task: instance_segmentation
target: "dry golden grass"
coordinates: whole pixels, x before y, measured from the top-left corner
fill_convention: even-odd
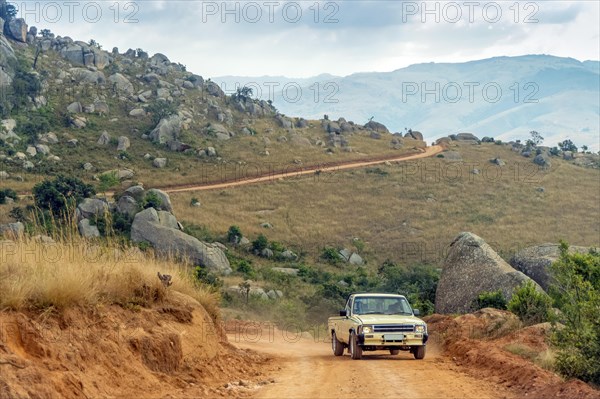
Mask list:
[[[218,317],[219,312],[218,308],[219,298],[217,294],[194,281],[188,265],[161,259],[141,252],[136,248],[120,248],[110,243],[102,245],[81,239],[45,244],[30,238],[18,241],[0,241],[0,309],[41,309],[50,308],[61,309],[72,306],[87,306],[102,303],[114,303],[124,305],[145,305],[168,297],[171,290],[178,291],[194,298],[200,302],[213,317]],[[157,272],[173,275],[173,285],[166,289],[157,277]]]
[[[523,158],[504,146],[488,145],[463,145],[452,149],[461,152],[464,161],[457,163],[438,158],[433,158],[378,167],[287,179],[265,184],[245,186],[224,190],[172,194],[176,214],[180,220],[206,226],[211,230],[221,234],[231,225],[237,225],[252,239],[262,232],[271,240],[281,241],[290,247],[316,257],[325,245],[352,247],[353,239],[358,238],[366,244],[362,255],[374,265],[388,258],[395,261],[419,261],[441,265],[451,240],[461,231],[470,231],[481,236],[505,257],[526,246],[563,239],[574,245],[600,246],[600,171],[582,168],[555,158],[549,171],[538,170],[530,159]],[[488,161],[497,155],[508,163],[500,169]],[[188,206],[194,196],[201,201],[203,207],[195,208]],[[267,229],[259,227],[262,222],[270,222],[275,228]],[[475,166],[483,172],[476,176],[468,171]],[[538,192],[537,187],[545,187],[545,192]]]

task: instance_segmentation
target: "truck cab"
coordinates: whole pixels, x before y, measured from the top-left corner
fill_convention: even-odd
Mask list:
[[[401,351],[408,351],[413,354],[415,359],[423,359],[425,355],[426,344],[428,337],[426,322],[417,317],[420,312],[416,309],[412,309],[408,301],[403,295],[378,293],[362,293],[350,295],[344,308],[339,312],[339,316],[330,317],[328,321],[328,327],[332,340],[332,349],[335,356],[342,356],[347,347],[353,359],[361,359],[364,351],[389,351],[391,355],[396,355]]]

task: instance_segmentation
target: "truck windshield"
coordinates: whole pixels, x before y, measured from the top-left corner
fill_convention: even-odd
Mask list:
[[[401,297],[390,297],[374,296],[372,297],[361,297],[355,298],[353,308],[353,314],[361,315],[368,314],[401,314],[412,315],[412,310],[406,299]]]

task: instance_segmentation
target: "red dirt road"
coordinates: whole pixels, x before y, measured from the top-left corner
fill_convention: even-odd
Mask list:
[[[461,373],[451,360],[437,354],[434,346],[428,346],[428,352],[424,360],[416,360],[406,351],[394,357],[384,352],[365,352],[363,360],[351,360],[350,356],[334,357],[329,344],[305,337],[296,342],[286,342],[282,333],[276,329],[274,334],[255,342],[244,341],[236,342],[235,336],[229,335],[230,342],[240,348],[253,350],[275,358],[282,367],[273,375],[275,383],[260,388],[253,397],[260,398],[304,398],[467,398],[479,399],[494,398],[513,398],[513,394],[502,387]]]
[[[211,190],[228,188],[277,180],[287,178],[313,174],[318,171],[323,172],[328,172],[359,168],[383,164],[386,162],[395,162],[406,161],[425,158],[434,156],[443,151],[441,146],[436,145],[425,148],[421,153],[366,161],[357,161],[322,167],[323,166],[316,166],[304,168],[300,170],[268,174],[252,178],[233,181],[195,185],[174,186],[161,188],[164,192],[172,193]]]

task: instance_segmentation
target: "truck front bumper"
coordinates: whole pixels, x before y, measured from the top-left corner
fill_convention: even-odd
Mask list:
[[[428,333],[418,333],[408,332],[406,333],[380,333],[358,334],[357,336],[359,345],[366,347],[377,347],[390,348],[414,346],[420,346],[425,345],[428,339]]]

